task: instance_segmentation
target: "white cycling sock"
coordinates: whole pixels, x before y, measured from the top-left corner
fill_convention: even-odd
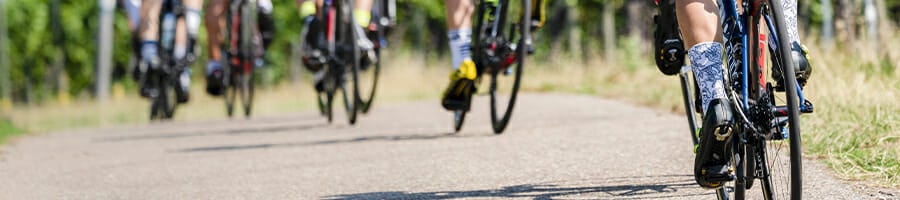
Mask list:
[[[187,8],[185,13],[185,20],[189,36],[196,39],[199,33],[199,29],[201,21],[201,12],[199,9]]]
[[[174,50],[174,58],[177,60],[179,60],[184,59],[187,53],[187,45],[185,44],[176,44]]]
[[[706,42],[694,45],[689,51],[689,57],[696,80],[700,90],[702,105],[702,110],[704,115],[711,100],[726,97],[724,86],[723,57],[723,46],[721,43],[713,42]]]
[[[787,26],[788,35],[791,39],[791,42],[800,42],[798,30],[797,4],[797,0],[782,0],[783,8],[785,18],[785,22]]]
[[[471,40],[471,36],[472,32],[471,29],[457,29],[455,30],[451,30],[448,32],[449,44],[451,52],[452,60],[452,65],[453,69],[458,69],[463,60],[467,59],[471,59],[470,55],[471,47],[470,48]]]

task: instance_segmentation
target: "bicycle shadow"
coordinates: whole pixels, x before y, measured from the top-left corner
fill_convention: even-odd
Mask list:
[[[336,200],[363,199],[455,199],[478,198],[518,198],[541,199],[571,198],[608,199],[670,199],[674,198],[695,199],[716,194],[714,191],[701,189],[695,183],[692,175],[661,175],[657,176],[646,176],[622,177],[600,180],[583,180],[514,185],[499,188],[472,190],[421,192],[413,192],[391,191],[335,195],[322,197],[323,199]]]
[[[269,143],[246,145],[228,145],[204,147],[190,148],[182,149],[174,151],[175,152],[183,153],[202,152],[229,151],[276,148],[286,148],[303,147],[355,143],[381,141],[404,141],[427,140],[450,138],[481,137],[490,137],[495,135],[464,135],[453,133],[445,133],[443,134],[424,134],[377,136],[365,136],[346,139],[322,140],[323,141],[303,142],[273,143]]]
[[[333,127],[327,123],[316,123],[312,124],[306,123],[295,123],[273,122],[268,124],[257,124],[253,126],[246,126],[223,129],[214,125],[210,125],[211,128],[204,128],[200,129],[192,128],[191,129],[167,128],[171,131],[154,131],[148,134],[120,136],[105,137],[94,139],[94,142],[118,142],[129,141],[148,140],[171,139],[218,135],[237,135],[252,134],[273,133],[289,131],[303,131],[327,127]],[[347,128],[339,126],[335,128]]]

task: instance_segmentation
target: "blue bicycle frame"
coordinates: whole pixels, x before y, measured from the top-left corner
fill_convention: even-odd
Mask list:
[[[741,14],[738,10],[738,6],[735,0],[719,0],[720,17],[722,15],[722,24],[725,48],[726,48],[726,66],[730,74],[734,67],[740,67],[741,74],[740,78],[741,84],[740,83],[742,106],[744,110],[750,110],[749,99],[749,61],[750,57],[749,55],[750,47],[742,44],[749,44],[750,32],[747,27],[755,27],[750,25],[752,13],[748,12]],[[768,47],[773,52],[779,48],[780,40],[777,35],[774,21],[768,14],[762,14],[770,33],[768,37],[769,41]],[[799,108],[802,111],[808,110],[807,105],[801,102],[806,102],[801,88],[798,83],[795,84],[800,103]],[[741,6],[746,10],[751,10],[750,4],[760,0],[745,0]],[[734,48],[740,48],[741,56],[737,58],[734,54]],[[736,59],[741,59],[738,64]],[[786,60],[791,58],[782,58]]]

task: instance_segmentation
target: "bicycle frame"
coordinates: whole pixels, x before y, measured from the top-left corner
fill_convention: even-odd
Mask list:
[[[727,72],[732,72],[733,68],[739,67],[741,74],[740,78],[741,100],[741,108],[746,111],[750,109],[749,101],[750,69],[750,50],[748,46],[742,44],[749,44],[750,32],[749,27],[758,28],[751,24],[753,17],[761,17],[766,23],[766,27],[770,33],[775,33],[775,24],[771,16],[767,15],[758,16],[759,12],[757,12],[763,5],[763,0],[744,0],[741,6],[745,12],[740,14],[736,0],[719,0],[720,17],[722,15],[722,22],[726,52],[726,62]],[[782,38],[778,38],[776,34],[767,35],[768,39],[768,49],[775,50],[779,48],[779,43]],[[805,102],[803,92],[798,83],[796,89],[799,98],[799,102]],[[734,47],[740,45],[741,56],[737,58],[733,55]],[[809,110],[808,106],[801,103],[800,110]],[[759,62],[764,62],[764,53],[760,53]],[[760,82],[764,82],[764,77],[760,77]],[[741,59],[738,64],[736,59]],[[726,78],[732,78],[727,75]]]
[[[252,60],[246,59],[253,55],[252,48],[241,44],[248,41],[242,41],[242,31],[244,31],[241,21],[241,17],[248,14],[241,12],[249,11],[251,16],[256,14],[255,8],[256,4],[256,0],[231,0],[229,7],[230,16],[230,24],[231,24],[229,32],[228,51],[231,55],[230,58],[233,66],[238,66],[232,71],[248,74],[252,73],[253,68],[253,64]],[[244,6],[250,6],[251,10],[246,10],[240,9]],[[255,27],[251,27],[250,34],[255,34]],[[252,44],[252,41],[246,44]]]

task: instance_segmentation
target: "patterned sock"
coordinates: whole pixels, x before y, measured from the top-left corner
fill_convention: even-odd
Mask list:
[[[707,42],[694,45],[689,51],[689,56],[694,74],[700,90],[702,103],[702,108],[704,115],[711,100],[719,98],[725,98],[723,64],[722,58],[723,52],[723,47],[721,43],[713,42]]]
[[[452,61],[452,65],[453,69],[457,69],[464,59],[471,59],[470,56],[471,46],[470,48],[472,29],[458,29],[456,30],[451,30],[448,32],[449,44],[451,51]]]
[[[785,19],[785,23],[787,24],[787,28],[788,34],[791,39],[791,42],[800,42],[798,30],[797,5],[798,5],[797,0],[783,0],[782,2],[784,11]]]

